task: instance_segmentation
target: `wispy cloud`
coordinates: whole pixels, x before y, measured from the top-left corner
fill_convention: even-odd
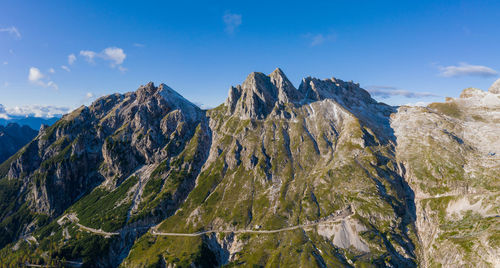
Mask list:
[[[367,86],[366,89],[372,96],[377,96],[384,99],[394,96],[400,96],[408,98],[412,98],[435,97],[439,97],[439,95],[427,92],[414,92],[390,86]]]
[[[234,33],[238,27],[242,24],[242,16],[243,15],[239,14],[230,13],[228,10],[223,17],[223,19],[225,26],[225,31],[229,34],[234,34]]]
[[[443,66],[438,66],[440,72],[440,76],[447,77],[456,77],[471,76],[488,77],[497,76],[498,72],[491,68],[486,66],[478,65],[471,65],[467,63],[463,62],[457,65]]]
[[[82,50],[81,52],[80,50],[80,55],[84,57],[87,61],[87,62],[92,63],[94,62],[94,58],[96,57],[97,53],[93,51],[87,50]]]
[[[123,72],[127,70],[122,65],[126,58],[126,54],[122,48],[114,47],[109,47],[104,49],[98,53],[94,51],[88,50],[82,50],[79,54],[84,57],[87,62],[94,63],[95,58],[100,58],[110,62],[110,67],[115,68],[116,67]]]
[[[58,85],[54,82],[48,79],[39,69],[35,67],[31,67],[29,70],[28,79],[31,83],[37,85],[45,87],[51,87],[57,90],[59,89]]]
[[[62,69],[68,72],[71,72],[70,68],[68,66],[62,65],[61,68]]]
[[[302,36],[308,40],[309,40],[309,43],[312,47],[321,45],[327,42],[332,42],[336,40],[336,34],[331,33],[327,34],[319,33],[308,33]]]
[[[73,54],[68,55],[68,64],[71,65],[75,62],[77,58],[76,58],[75,54],[71,53]]]
[[[3,28],[0,28],[0,32],[6,32],[18,38],[21,38],[21,35],[17,28],[13,26],[9,27]]]
[[[424,107],[430,104],[430,102],[427,102],[419,101],[414,103],[410,103],[404,104],[407,106],[419,106]]]
[[[6,107],[0,104],[0,118],[3,114],[5,117],[14,116],[26,116],[41,117],[48,118],[56,116],[60,116],[65,114],[72,110],[68,107],[49,106],[35,105],[18,106],[12,107]]]
[[[140,47],[141,48],[145,46],[144,44],[140,43],[134,43],[133,46],[136,47]]]
[[[48,81],[50,82],[47,82],[47,86],[50,87],[54,88],[56,90],[60,89],[59,88],[57,84],[52,81]]]
[[[127,71],[128,69],[120,65],[120,66],[117,67],[119,71],[121,71],[123,73]]]
[[[49,73],[54,74],[55,72],[54,68],[50,68],[49,71]]]

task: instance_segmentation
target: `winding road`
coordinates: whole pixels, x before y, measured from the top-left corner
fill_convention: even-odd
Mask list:
[[[153,235],[158,236],[175,236],[194,237],[212,233],[233,233],[238,234],[242,233],[265,234],[269,234],[307,228],[320,225],[324,225],[338,222],[349,218],[356,213],[353,208],[350,207],[341,211],[340,211],[335,215],[330,216],[325,219],[314,222],[286,227],[278,229],[269,230],[247,229],[233,230],[235,229],[219,230],[214,229],[192,233],[182,233],[160,232],[156,230],[158,226],[150,227],[151,226],[143,227],[135,227],[130,229],[150,228],[149,232]],[[78,223],[79,220],[75,214],[67,214],[57,221],[61,226],[65,218],[74,223],[81,229],[89,232],[107,237],[118,235],[126,231],[116,232],[108,232],[98,229],[88,227]]]
[[[265,234],[269,234],[306,228],[320,225],[324,225],[333,223],[341,221],[350,218],[355,213],[353,209],[348,209],[343,211],[337,215],[332,218],[306,224],[302,224],[278,229],[268,230],[243,229],[239,230],[209,230],[192,233],[181,233],[159,232],[156,231],[157,226],[150,229],[150,234],[158,236],[175,236],[194,237],[203,235],[211,233],[242,233]]]

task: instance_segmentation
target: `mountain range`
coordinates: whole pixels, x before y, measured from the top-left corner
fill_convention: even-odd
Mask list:
[[[13,155],[21,148],[34,138],[38,132],[25,125],[21,126],[15,123],[10,123],[5,126],[0,125],[0,163],[4,162],[8,158]]]
[[[495,83],[488,92],[472,88],[465,89],[459,97],[421,107],[406,106],[396,107],[377,102],[358,84],[334,78],[322,79],[306,77],[297,89],[279,68],[268,75],[257,72],[251,73],[241,85],[230,88],[227,101],[215,108],[204,111],[166,85],[149,83],[132,92],[101,97],[89,106],[83,106],[66,115],[49,127],[42,127],[36,137],[0,166],[0,263],[13,266],[34,265],[105,267],[248,267],[437,267],[494,267],[500,265],[499,194],[500,184],[500,82]]]
[[[45,118],[41,117],[25,116],[17,116],[9,115],[9,119],[1,118],[0,119],[0,126],[5,126],[11,123],[15,123],[22,126],[26,125],[35,130],[39,130],[42,125],[46,125],[50,126],[51,125],[60,119],[60,117],[51,117]]]

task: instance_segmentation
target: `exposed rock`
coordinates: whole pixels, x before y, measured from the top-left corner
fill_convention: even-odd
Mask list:
[[[68,260],[88,266],[159,267],[211,267],[224,265],[302,267],[384,266],[388,267],[497,265],[500,254],[498,247],[499,162],[500,100],[493,90],[466,89],[459,98],[423,107],[393,107],[376,101],[357,84],[333,78],[323,80],[307,77],[297,90],[279,68],[269,75],[252,72],[240,86],[231,87],[225,104],[204,112],[164,84],[157,87],[150,82],[134,92],[105,96],[66,115],[53,126],[42,128],[38,136],[14,157],[1,166],[0,195],[9,202],[0,203],[0,227],[7,234],[0,236],[0,262],[26,265],[15,256],[36,256],[48,261]]]
[[[495,94],[500,94],[500,79],[496,80],[491,86],[490,85],[489,92]]]

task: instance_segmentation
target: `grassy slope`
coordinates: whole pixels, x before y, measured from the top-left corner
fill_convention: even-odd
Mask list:
[[[269,118],[263,121],[254,121],[225,118],[216,108],[210,116],[219,122],[225,122],[214,128],[221,134],[215,142],[221,150],[219,157],[207,164],[197,180],[197,185],[179,211],[160,225],[160,231],[177,232],[192,232],[214,228],[231,229],[244,229],[259,225],[264,229],[276,229],[320,219],[350,205],[355,206],[357,213],[356,218],[372,228],[362,234],[373,252],[364,255],[355,249],[339,249],[315,232],[292,231],[271,235],[258,235],[238,234],[235,239],[243,244],[242,249],[237,255],[237,260],[229,265],[266,265],[270,267],[300,262],[305,266],[319,266],[320,259],[332,267],[344,263],[348,260],[358,263],[384,263],[388,256],[385,242],[396,244],[407,235],[401,233],[392,203],[399,202],[393,177],[381,178],[382,173],[392,174],[390,166],[378,161],[373,151],[381,148],[365,148],[350,141],[363,138],[362,128],[356,120],[344,122],[339,137],[332,139],[314,138],[307,129],[302,110],[295,111],[300,115],[293,121]],[[158,263],[162,259],[178,264],[195,263],[207,238],[189,238],[153,237],[148,233],[136,242],[124,266],[146,266]],[[247,154],[240,153],[240,162],[250,162],[249,156],[255,156],[258,160],[253,169],[247,169],[241,164],[230,167],[238,150],[238,143],[242,143],[243,151],[247,150]],[[319,122],[316,126],[318,133],[324,134],[329,130]],[[381,198],[381,187],[393,200]],[[382,150],[379,154],[388,154]]]

